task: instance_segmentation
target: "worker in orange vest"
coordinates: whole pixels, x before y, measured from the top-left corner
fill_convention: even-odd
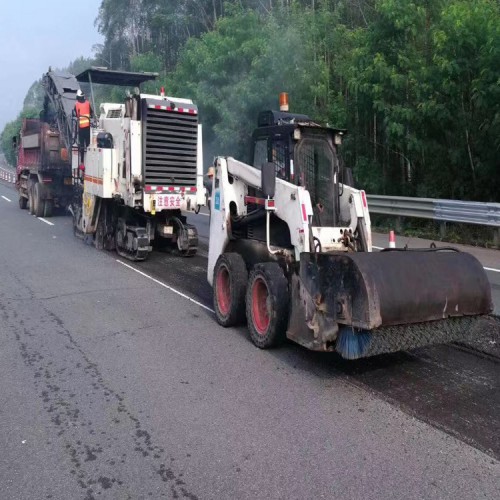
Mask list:
[[[86,99],[84,93],[79,89],[76,94],[77,100],[75,104],[75,111],[78,127],[78,139],[80,154],[80,162],[83,166],[84,158],[84,154],[87,147],[90,143],[90,121],[93,116],[93,112],[89,102]]]

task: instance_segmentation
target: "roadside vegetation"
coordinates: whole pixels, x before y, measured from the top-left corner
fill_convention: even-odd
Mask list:
[[[500,5],[497,0],[254,0],[188,0],[184,2],[157,0],[103,0],[95,22],[105,42],[94,48],[94,59],[76,59],[68,69],[75,73],[92,64],[117,69],[160,72],[158,83],[151,84],[150,91],[164,85],[168,94],[191,98],[198,104],[204,128],[206,161],[216,154],[229,154],[248,161],[250,131],[255,127],[258,110],[277,107],[278,92],[289,92],[292,111],[306,114],[322,122],[349,130],[344,145],[344,161],[354,168],[356,182],[370,193],[500,202]],[[5,127],[0,139],[7,160],[15,161],[9,140],[19,129],[21,118],[38,114],[41,104],[37,81],[29,91],[19,118]]]

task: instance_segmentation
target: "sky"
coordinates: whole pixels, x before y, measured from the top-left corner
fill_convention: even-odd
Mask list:
[[[94,44],[102,43],[103,39],[94,25],[102,0],[87,0],[83,2],[63,0],[19,0],[0,2],[0,21],[2,40],[0,47],[0,134],[6,123],[16,118],[22,107],[25,96],[32,83],[40,78],[50,68],[63,68],[80,56],[89,57],[93,56],[92,48]]]

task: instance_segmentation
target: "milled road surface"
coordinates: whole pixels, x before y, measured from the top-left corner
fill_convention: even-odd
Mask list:
[[[306,351],[290,343],[287,349],[304,355],[315,371],[322,367],[327,371],[334,370],[346,377],[350,382],[360,386],[399,406],[409,413],[491,454],[498,459],[500,455],[500,419],[495,415],[500,405],[500,359],[467,350],[460,350],[455,346],[437,346],[416,350],[410,353],[397,353],[353,362],[343,360],[334,354],[319,354]],[[206,261],[203,247],[199,255],[192,259],[184,259],[166,254],[153,254],[148,261],[134,264],[136,268],[160,278],[212,308],[212,291],[206,280]],[[194,217],[201,233],[205,234],[207,217]],[[482,348],[489,342],[488,332],[478,331],[482,339],[477,345]],[[488,344],[486,352],[499,352]],[[246,328],[240,328],[240,334],[246,336]],[[273,351],[276,356],[281,355],[279,350]],[[499,336],[496,330],[494,338],[498,340]],[[496,303],[500,305],[500,296]]]
[[[450,365],[437,350],[377,359],[373,365],[344,367],[335,356],[312,353],[290,343],[278,351],[259,351],[249,342],[245,329],[222,329],[208,311],[119,263],[116,255],[99,252],[73,237],[69,217],[53,217],[50,225],[18,209],[14,192],[0,185],[0,194],[14,201],[0,200],[0,386],[0,499],[92,499],[189,498],[193,499],[440,498],[497,498],[500,485],[499,449],[487,451],[466,433],[458,439],[443,430],[442,410],[428,402],[439,398],[447,412],[471,415],[463,401],[449,400],[457,391],[444,377],[435,381],[431,392],[428,383],[440,362],[445,372]],[[210,307],[210,294],[205,281],[203,256],[188,260],[157,253],[150,261],[134,267],[177,288]],[[482,378],[472,362],[451,360],[475,403],[482,389],[484,407],[498,391],[498,378],[492,381],[482,358],[473,358],[483,371]],[[486,433],[498,428],[498,415],[492,410],[487,419],[470,423]],[[418,394],[425,414],[411,409],[400,377],[404,373],[410,394]],[[424,418],[432,409],[438,419]]]

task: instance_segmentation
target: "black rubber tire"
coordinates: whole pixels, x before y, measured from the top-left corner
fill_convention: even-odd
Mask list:
[[[73,230],[74,236],[79,237],[80,237],[80,230],[78,226],[79,222],[80,222],[81,212],[81,206],[79,205],[74,205],[73,208],[73,213],[72,220]]]
[[[94,236],[94,244],[96,249],[102,251],[105,249],[105,229],[104,220],[100,217],[96,227],[96,230]]]
[[[44,213],[44,207],[45,201],[43,198],[44,192],[43,187],[40,183],[36,183],[33,188],[34,211],[34,215],[37,217],[43,217]]]
[[[28,197],[29,209],[29,213],[33,216],[35,212],[34,207],[34,195],[33,191],[34,185],[32,185],[28,187]]]
[[[246,295],[246,316],[251,339],[256,346],[262,349],[277,347],[286,340],[286,331],[288,323],[289,301],[288,282],[279,264],[274,262],[269,262],[255,265],[249,277]],[[261,307],[257,306],[260,302]]]
[[[20,209],[27,209],[28,199],[21,195],[19,195],[19,205]]]
[[[248,273],[244,259],[238,253],[225,253],[220,255],[214,268],[213,283],[213,301],[217,322],[224,327],[234,326],[245,322],[245,296],[248,277]]]
[[[54,205],[54,201],[52,200],[47,199],[44,203],[43,216],[44,218],[48,218],[52,217],[53,213]]]

